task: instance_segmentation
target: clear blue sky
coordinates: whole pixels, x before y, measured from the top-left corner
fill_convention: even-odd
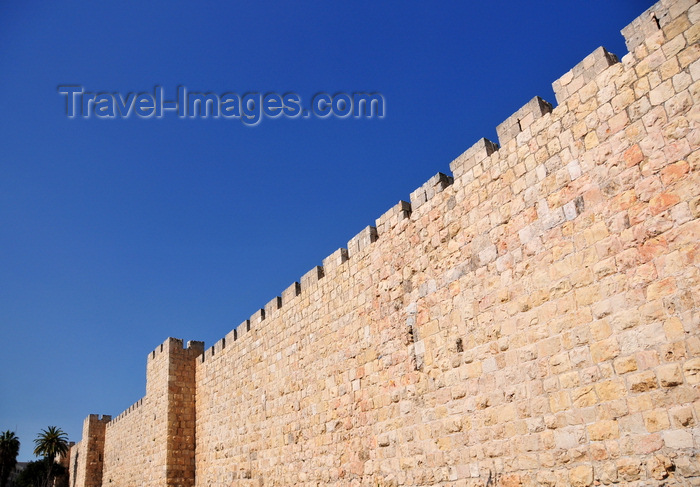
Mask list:
[[[496,141],[495,126],[537,94],[555,104],[551,83],[601,44],[621,57],[626,51],[619,30],[653,3],[649,1],[525,2],[351,2],[114,2],[5,0],[0,5],[0,203],[0,430],[14,429],[22,442],[20,460],[32,460],[33,440],[41,428],[56,424],[79,441],[83,418],[90,413],[116,415],[144,395],[146,354],[169,336],[204,341],[210,346],[380,215],[438,171],[448,172],[449,162],[483,136]],[[68,119],[57,85],[80,84],[89,91],[142,92],[161,84],[171,94],[179,84],[193,91],[298,93],[306,102],[317,92],[377,91],[386,97],[386,116],[382,119],[265,119],[255,128],[227,119]]]

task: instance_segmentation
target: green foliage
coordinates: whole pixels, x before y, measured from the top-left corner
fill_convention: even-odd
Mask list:
[[[48,429],[42,431],[34,441],[36,446],[34,452],[35,455],[44,457],[48,459],[53,463],[58,455],[64,455],[68,450],[68,435],[60,429],[54,426],[49,426]]]
[[[8,430],[0,434],[0,487],[6,487],[9,477],[9,476],[16,466],[16,460],[19,452],[20,444],[18,437],[16,436],[14,432]]]
[[[65,468],[55,463],[50,470],[48,459],[45,458],[40,460],[29,462],[25,468],[18,475],[15,479],[12,487],[44,487],[50,475],[54,477],[60,475],[65,475]]]
[[[48,487],[51,483],[51,479],[55,477],[59,474],[59,470],[64,470],[61,466],[54,464],[57,456],[66,454],[68,450],[68,439],[67,434],[60,429],[54,426],[50,426],[45,430],[43,430],[34,441],[35,445],[34,454],[38,456],[43,456],[45,461],[45,477],[43,483],[33,487]]]

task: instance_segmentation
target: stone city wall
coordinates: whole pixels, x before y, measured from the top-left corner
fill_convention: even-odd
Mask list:
[[[630,52],[620,59],[600,47],[554,83],[557,107],[536,97],[497,127],[499,145],[483,138],[450,164],[451,176],[439,173],[360,233],[208,350],[169,338],[162,360],[149,357],[148,392],[137,407],[105,425],[103,473],[91,484],[78,457],[74,485],[220,487],[314,485],[410,486],[575,485],[700,485],[700,317],[697,304],[700,294],[700,182],[699,177],[700,5],[690,0],[662,0],[623,30]]]
[[[83,440],[72,448],[71,487],[98,487],[102,485],[150,487],[172,485],[194,485],[194,360],[202,355],[204,346],[202,342],[188,342],[185,349],[181,340],[169,338],[148,355],[146,396],[114,419],[106,415],[101,421],[93,414],[84,421]]]

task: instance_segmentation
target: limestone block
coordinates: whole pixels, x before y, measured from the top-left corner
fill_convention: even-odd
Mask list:
[[[520,133],[526,129],[536,120],[548,113],[552,112],[552,105],[539,97],[535,97],[503,122],[497,126],[496,130],[498,135],[499,145],[502,147]]]

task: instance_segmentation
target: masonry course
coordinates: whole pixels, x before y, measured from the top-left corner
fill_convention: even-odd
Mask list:
[[[449,165],[452,176],[440,172],[369,226],[212,346],[170,338],[148,354],[146,396],[116,417],[90,415],[85,421],[82,440],[70,450],[71,487],[358,486],[481,486],[700,485],[700,271],[700,186],[699,182],[700,4],[690,0],[661,0],[623,30],[629,53],[619,58],[600,47],[553,83],[557,106],[535,97],[496,128],[500,144],[482,138]]]

